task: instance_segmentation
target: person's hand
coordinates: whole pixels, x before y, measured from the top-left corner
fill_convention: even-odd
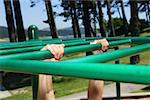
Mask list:
[[[93,44],[101,44],[102,46],[100,50],[96,50],[92,52],[95,54],[100,53],[107,50],[109,45],[108,41],[105,39],[102,39],[98,40],[93,40],[95,41],[90,43]]]
[[[41,49],[42,50],[49,50],[53,55],[56,60],[59,60],[64,54],[64,44],[47,44],[46,46]]]

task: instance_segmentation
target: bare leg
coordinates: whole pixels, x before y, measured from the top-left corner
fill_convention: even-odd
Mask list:
[[[54,93],[52,85],[52,76],[48,75],[44,75],[40,74],[39,77],[39,81],[38,94],[38,100],[55,100]]]
[[[89,81],[88,94],[88,100],[102,100],[103,89],[104,81],[96,80],[91,80]]]

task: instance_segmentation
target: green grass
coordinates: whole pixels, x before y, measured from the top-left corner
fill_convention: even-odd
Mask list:
[[[73,79],[65,81],[58,83],[54,83],[55,96],[58,97],[71,94],[74,93],[82,91],[87,89],[88,80],[76,78],[71,78]],[[5,99],[2,100],[32,100],[32,93],[31,86],[29,86],[27,87],[22,88],[15,90],[11,90],[10,92],[14,95]]]
[[[141,33],[140,36],[150,36],[150,26],[149,28],[145,28]]]
[[[68,95],[74,93],[80,92],[86,90],[87,90],[88,86],[88,80],[84,79],[76,78],[71,78],[71,80],[64,81],[59,83],[54,83],[53,87],[54,85],[55,95],[57,97]],[[31,86],[27,86],[29,87],[19,88],[21,89],[12,90],[10,91],[13,96],[3,99],[4,100],[32,100],[32,91]],[[110,82],[105,82],[105,85],[112,83]]]

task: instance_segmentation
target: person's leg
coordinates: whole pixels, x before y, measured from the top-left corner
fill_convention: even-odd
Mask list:
[[[89,81],[88,92],[88,100],[102,100],[103,89],[104,81],[98,80],[91,80]]]
[[[39,76],[39,80],[38,93],[38,100],[55,100],[55,98],[52,84],[52,76],[48,75],[44,75],[40,74]]]

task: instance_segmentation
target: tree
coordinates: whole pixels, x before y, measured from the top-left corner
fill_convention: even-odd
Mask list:
[[[64,1],[63,5],[65,14],[66,13],[71,13],[67,15],[70,15],[66,17],[68,17],[71,16],[72,24],[73,31],[75,39],[77,37],[81,37],[80,29],[78,21],[77,10],[77,1],[75,0],[64,0],[63,3]]]
[[[15,14],[16,26],[18,38],[18,41],[25,41],[26,39],[26,37],[23,23],[21,11],[20,4],[19,0],[13,0],[14,12]]]
[[[120,0],[121,5],[121,9],[123,18],[123,31],[126,37],[127,36],[128,36],[129,31],[128,30],[128,24],[125,13],[124,8],[123,0]]]
[[[15,32],[15,28],[13,14],[12,10],[11,1],[9,0],[4,0],[4,4],[6,13],[6,19],[8,28],[9,38],[10,42],[16,42],[17,40],[17,36]]]
[[[140,0],[142,1],[138,1],[139,6],[138,9],[139,12],[145,12],[147,20],[148,23],[150,20],[150,1],[148,0]]]
[[[91,28],[90,24],[90,20],[89,11],[88,5],[89,7],[89,2],[84,0],[82,0],[83,8],[83,21],[85,33],[85,37],[91,37],[91,33],[90,26]]]
[[[130,10],[131,15],[130,24],[130,31],[132,36],[139,36],[140,30],[140,23],[138,17],[137,3],[137,1],[136,0],[132,1],[134,0],[130,0],[130,6],[131,12]]]
[[[97,12],[96,8],[97,4],[96,6],[96,0],[92,0],[91,3],[91,12],[93,16],[92,15],[91,21],[93,24],[93,29],[91,26],[91,31],[94,37],[96,37],[97,33],[96,25],[97,21],[96,22]]]
[[[130,28],[131,36],[139,36],[140,30],[140,23],[138,19],[138,15],[137,2],[136,0],[132,1],[134,0],[130,0],[130,6],[131,12],[130,10],[131,15],[130,24]],[[138,63],[140,58],[139,59],[139,55],[134,55],[136,56],[132,56],[130,59],[130,63],[133,64],[137,64]]]
[[[74,14],[73,12],[74,15],[74,18],[76,30],[78,37],[81,37],[81,34],[79,25],[76,11],[76,0],[72,0],[73,4],[73,8],[72,6],[73,10]]]
[[[106,0],[105,2],[107,6],[107,13],[109,18],[108,25],[110,29],[110,36],[115,36],[115,32],[113,22],[111,15],[110,1],[111,0]]]
[[[48,23],[50,27],[51,34],[52,38],[58,38],[57,31],[54,18],[54,14],[52,9],[52,5],[50,0],[45,0],[45,4],[48,18]]]
[[[106,37],[106,32],[104,24],[103,16],[102,7],[101,0],[96,1],[98,2],[98,6],[99,12],[98,11],[99,16],[98,20],[99,22],[100,32],[102,37]]]

